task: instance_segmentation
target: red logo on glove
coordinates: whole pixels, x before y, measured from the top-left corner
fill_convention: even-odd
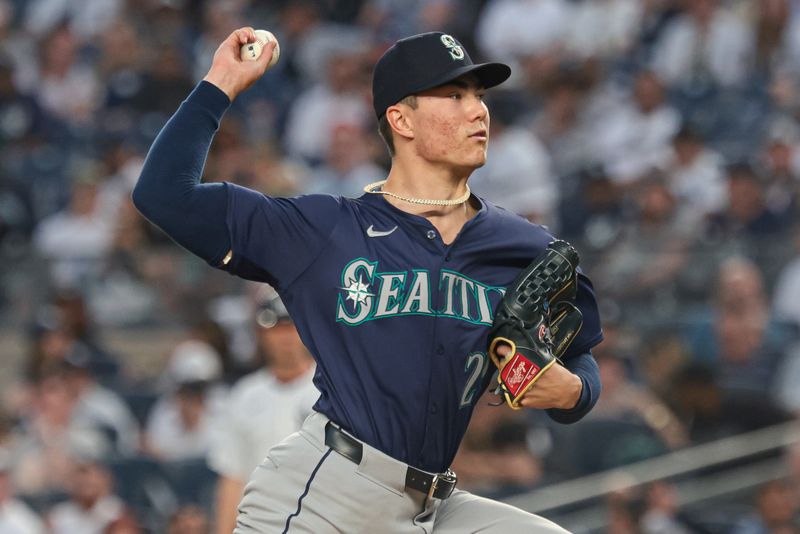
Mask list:
[[[507,387],[509,391],[514,397],[532,382],[538,374],[541,368],[533,363],[518,352],[507,365],[502,369],[501,378]]]

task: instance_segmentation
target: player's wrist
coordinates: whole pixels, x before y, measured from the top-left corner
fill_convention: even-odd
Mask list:
[[[580,400],[583,389],[583,381],[576,374],[569,372],[569,378],[568,385],[566,389],[568,393],[564,398],[562,405],[558,409],[571,410],[575,408]]]
[[[224,92],[231,102],[235,99],[239,92],[236,82],[232,78],[231,76],[224,73],[211,69],[203,79],[205,81],[212,84],[223,92]]]

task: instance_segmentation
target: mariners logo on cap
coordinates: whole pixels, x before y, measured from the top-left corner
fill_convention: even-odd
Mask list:
[[[452,36],[446,34],[442,34],[440,39],[443,44],[447,48],[450,55],[454,60],[463,60],[465,56],[463,48],[460,45]]]

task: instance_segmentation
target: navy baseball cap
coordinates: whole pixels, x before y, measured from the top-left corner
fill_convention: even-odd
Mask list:
[[[511,74],[510,66],[500,63],[488,63],[474,64],[466,50],[453,36],[440,32],[428,32],[401,39],[388,49],[377,62],[373,72],[373,105],[377,118],[383,116],[387,108],[395,104],[407,96],[442,85],[469,73],[474,73],[483,87],[488,88],[498,85],[506,80]]]

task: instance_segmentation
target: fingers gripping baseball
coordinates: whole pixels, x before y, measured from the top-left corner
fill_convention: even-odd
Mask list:
[[[210,69],[204,79],[220,88],[232,101],[241,93],[254,84],[263,74],[269,68],[277,42],[271,40],[264,44],[260,56],[253,60],[242,60],[241,47],[251,43],[259,42],[253,27],[244,27],[234,31],[221,43],[214,55]]]

